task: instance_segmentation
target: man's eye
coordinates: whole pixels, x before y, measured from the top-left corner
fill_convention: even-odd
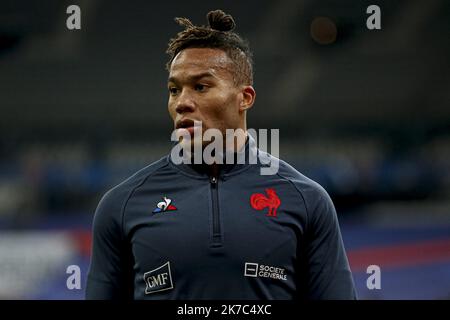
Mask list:
[[[204,91],[206,88],[206,86],[201,84],[196,84],[195,86],[195,90],[198,91]]]
[[[169,93],[173,95],[178,93],[178,88],[174,87],[169,87]]]

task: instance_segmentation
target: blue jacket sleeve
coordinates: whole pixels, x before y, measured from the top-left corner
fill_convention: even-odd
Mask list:
[[[308,214],[308,220],[306,232],[305,251],[305,259],[306,263],[305,267],[307,287],[306,288],[306,299],[356,299],[357,297],[352,275],[346,254],[334,205],[331,199],[327,193],[321,186],[317,185],[311,192],[307,192],[305,197]]]
[[[121,192],[113,189],[104,195],[99,204],[94,215],[92,237],[92,252],[86,287],[86,299],[123,299],[132,298],[132,279],[130,278],[131,268],[130,256],[123,232],[122,223],[122,216],[124,197]]]

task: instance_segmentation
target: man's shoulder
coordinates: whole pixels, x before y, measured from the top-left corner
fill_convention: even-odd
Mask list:
[[[318,211],[320,216],[330,216],[329,213],[334,211],[334,205],[330,196],[323,186],[317,182],[301,173],[288,163],[282,160],[280,160],[278,175],[290,182],[293,187],[299,194],[303,200],[307,211],[311,214]]]
[[[308,198],[313,197],[326,197],[328,196],[327,192],[322,185],[321,185],[316,181],[308,177],[295,168],[290,164],[286,161],[277,158],[279,165],[278,170],[276,176],[280,177],[285,180],[290,182],[297,190],[301,194]],[[268,155],[273,158],[275,156]]]
[[[145,182],[147,178],[156,173],[161,169],[168,165],[167,155],[141,169],[136,172],[118,184],[107,191],[102,198],[102,202],[106,201],[111,202],[121,202],[130,196],[130,195],[134,190]]]

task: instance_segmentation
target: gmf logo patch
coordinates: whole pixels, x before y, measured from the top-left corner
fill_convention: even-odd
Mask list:
[[[168,262],[163,265],[159,267],[144,274],[144,279],[146,286],[145,293],[148,294],[173,289],[173,283],[172,279],[170,266],[170,262]]]

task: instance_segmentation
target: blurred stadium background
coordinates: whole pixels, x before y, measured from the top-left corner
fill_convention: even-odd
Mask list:
[[[181,29],[173,21],[174,16],[187,16],[196,24],[204,24],[207,10],[220,8],[234,16],[237,22],[237,31],[249,40],[254,50],[257,102],[249,114],[249,128],[280,128],[280,156],[325,187],[335,202],[360,299],[450,299],[450,2],[445,0],[415,1],[340,1],[336,0],[270,1],[168,1],[157,3],[141,0],[123,1],[1,0],[0,5],[0,299],[82,299],[89,260],[91,222],[96,205],[104,192],[132,173],[170,151],[171,124],[166,109],[166,92],[165,50],[168,39]],[[80,5],[82,13],[82,30],[70,32],[66,27],[66,7],[72,4]],[[366,8],[372,4],[380,5],[382,30],[369,31],[366,27]],[[82,272],[82,290],[67,290],[68,265],[79,265]],[[381,269],[381,290],[368,290],[366,267],[377,264]]]

